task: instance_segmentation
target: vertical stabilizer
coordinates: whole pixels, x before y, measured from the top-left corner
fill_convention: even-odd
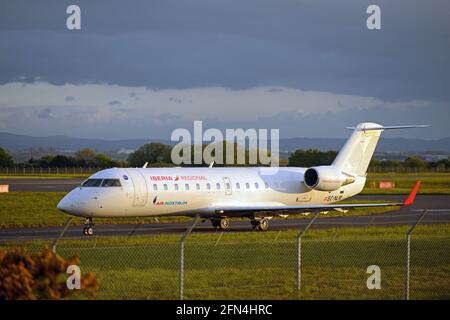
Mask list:
[[[352,134],[338,154],[332,165],[334,166],[346,174],[364,176],[366,173],[380,136],[384,130],[419,128],[429,127],[429,125],[413,125],[391,126],[384,126],[374,123],[361,123],[354,127],[348,129],[354,129]]]
[[[333,163],[333,165],[344,173],[363,176],[366,174],[370,162],[383,129],[381,125],[374,123],[361,123],[355,128],[352,134],[338,154]],[[370,130],[366,130],[370,128]]]

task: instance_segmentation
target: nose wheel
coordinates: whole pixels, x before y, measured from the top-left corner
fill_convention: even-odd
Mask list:
[[[94,234],[94,230],[93,226],[92,218],[86,218],[84,223],[85,227],[83,228],[83,232],[85,236],[92,236]]]

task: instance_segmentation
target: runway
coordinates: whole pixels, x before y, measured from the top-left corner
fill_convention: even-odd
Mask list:
[[[75,188],[81,184],[86,178],[8,178],[4,179],[0,179],[0,184],[9,184],[9,192],[46,192],[50,191],[57,192],[67,192]]]
[[[381,214],[365,216],[328,217],[324,215],[317,219],[312,228],[325,228],[351,226],[386,226],[412,224],[416,221],[421,212],[416,210],[426,209],[441,210],[440,212],[430,211],[422,223],[426,224],[439,223],[450,223],[450,195],[417,195],[415,206],[403,208],[397,211]],[[95,235],[100,236],[116,236],[151,235],[175,233],[182,234],[189,228],[191,222],[175,223],[116,224],[101,224],[101,218],[95,222]],[[0,179],[0,184],[10,184],[10,192],[19,191],[51,191],[68,192],[80,184],[85,179],[75,178],[64,178],[42,179],[21,178],[19,179]],[[62,227],[41,227],[37,228],[16,228],[0,229],[0,241],[39,239],[55,239],[62,232]],[[283,230],[293,229],[302,230],[310,220],[306,218],[293,218],[291,219],[271,219],[270,224],[270,230]],[[406,196],[402,195],[359,195],[350,199],[357,201],[371,201],[402,202]],[[242,232],[251,230],[250,223],[246,221],[232,221],[230,229],[225,232]],[[83,238],[82,231],[82,226],[70,226],[64,235],[65,239]],[[207,222],[198,224],[193,232],[218,232],[212,229],[211,224]]]
[[[421,224],[435,224],[450,223],[450,213],[449,206],[449,196],[418,196],[417,202],[414,206],[383,214],[363,216],[329,217],[323,215],[315,221],[312,228],[350,227],[375,226],[387,226],[412,224],[416,222],[423,209],[427,207],[433,210],[443,210],[441,211],[430,211]],[[107,236],[119,236],[126,237],[140,235],[145,235],[149,236],[161,234],[183,234],[190,226],[192,222],[172,223],[119,224],[101,224],[101,219],[97,219],[95,226],[95,235],[100,237]],[[56,239],[62,231],[63,227],[40,227],[38,228],[18,228],[0,229],[0,242],[15,240],[47,239]],[[310,219],[306,218],[280,219],[271,219],[270,224],[271,231],[295,229],[300,231],[307,225]],[[232,221],[230,229],[225,232],[242,232],[251,231],[250,223],[246,221]],[[64,239],[83,239],[82,226],[70,226],[64,235]],[[383,199],[387,201],[400,201],[404,196],[360,196],[356,199]],[[193,232],[215,232],[208,220],[204,223],[199,222]]]

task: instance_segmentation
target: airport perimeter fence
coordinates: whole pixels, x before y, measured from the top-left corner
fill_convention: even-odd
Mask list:
[[[326,219],[315,216],[305,218],[298,230],[285,230],[261,232],[204,232],[208,229],[199,220],[193,233],[186,229],[184,234],[134,235],[130,228],[130,236],[62,237],[59,241],[45,240],[10,241],[1,243],[0,247],[21,246],[32,252],[37,252],[45,246],[52,248],[60,255],[68,258],[74,255],[79,257],[82,276],[91,271],[101,284],[94,297],[98,299],[407,299],[450,299],[450,213],[431,210],[425,214],[421,212],[408,213],[414,218],[411,225],[393,226],[387,220],[367,219],[368,223],[357,225],[343,225],[337,228],[326,228]],[[82,297],[82,289],[74,297]],[[144,228],[159,228],[156,224]],[[437,221],[441,224],[431,224]]]
[[[23,175],[25,176],[30,175],[43,175],[41,176],[50,175],[81,175],[81,176],[94,174],[94,173],[107,168],[105,167],[41,167],[25,166],[20,167],[0,167],[0,175],[14,175],[12,176]]]

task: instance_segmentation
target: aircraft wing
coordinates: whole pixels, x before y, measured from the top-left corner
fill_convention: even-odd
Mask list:
[[[304,205],[284,206],[286,205],[261,205],[259,204],[254,206],[248,205],[242,206],[236,205],[224,207],[218,207],[215,209],[216,213],[221,214],[246,213],[247,212],[268,212],[309,211],[341,209],[349,209],[373,207],[405,206],[411,205],[414,203],[415,197],[420,187],[421,181],[417,181],[407,198],[401,203],[378,203],[356,204],[338,204],[340,203],[332,204]]]

